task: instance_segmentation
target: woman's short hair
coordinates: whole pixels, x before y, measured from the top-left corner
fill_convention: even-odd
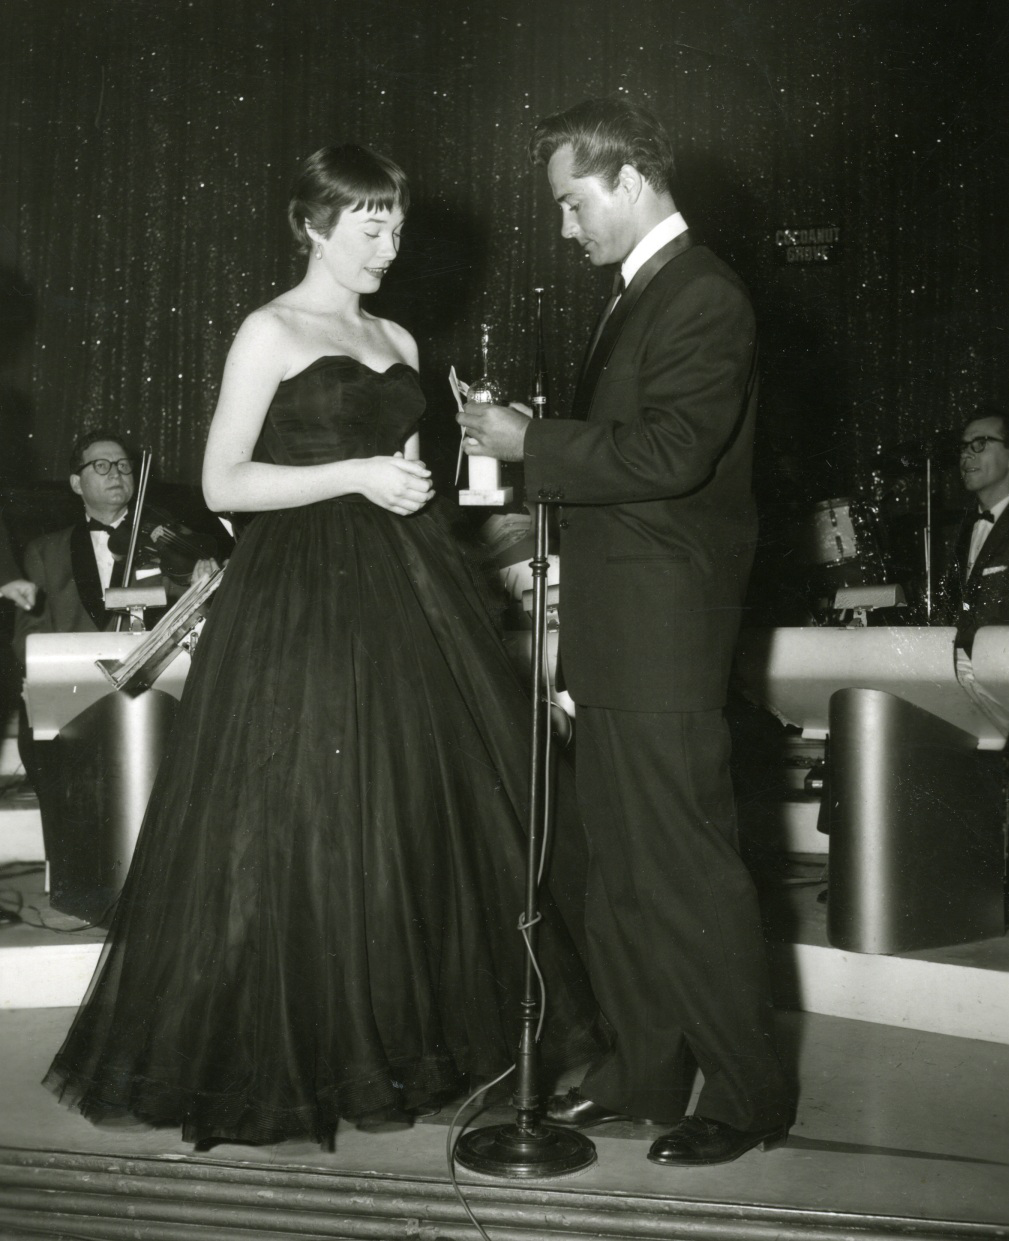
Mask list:
[[[625,164],[634,167],[658,193],[672,193],[675,168],[671,142],[660,121],[648,109],[622,98],[593,98],[540,121],[530,141],[530,155],[534,164],[547,164],[554,153],[565,146],[571,146],[573,155],[573,175],[577,177],[596,176],[610,189],[615,188],[620,170]]]
[[[312,244],[306,232],[306,224],[327,237],[345,209],[391,210],[398,206],[405,214],[409,205],[409,189],[405,172],[388,158],[355,144],[322,147],[305,160],[292,187],[288,210],[288,220],[299,251],[305,254],[311,250]]]

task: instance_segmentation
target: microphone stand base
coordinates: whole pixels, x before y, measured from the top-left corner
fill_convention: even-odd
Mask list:
[[[457,1143],[455,1156],[459,1164],[476,1173],[513,1179],[533,1179],[569,1175],[591,1166],[596,1161],[596,1150],[593,1142],[581,1132],[553,1127],[534,1122],[531,1126],[521,1127],[515,1123],[484,1126],[464,1134]]]
[[[459,505],[474,506],[499,507],[511,502],[515,491],[512,487],[481,490],[461,490],[458,495]]]

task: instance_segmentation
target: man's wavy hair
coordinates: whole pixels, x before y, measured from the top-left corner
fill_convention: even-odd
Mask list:
[[[84,454],[93,445],[98,442],[107,441],[119,444],[126,456],[133,460],[134,454],[127,439],[119,428],[108,426],[96,426],[85,431],[73,442],[69,457],[69,465],[71,474],[79,474],[84,464]]]
[[[305,160],[292,187],[288,210],[288,220],[299,252],[308,253],[313,246],[306,232],[306,224],[327,237],[345,209],[391,210],[397,207],[406,215],[409,205],[409,189],[406,175],[400,167],[386,157],[354,144],[322,147]]]
[[[533,163],[546,165],[557,150],[570,145],[573,153],[573,174],[577,177],[596,176],[609,190],[615,188],[620,170],[625,164],[634,167],[658,193],[672,193],[675,167],[671,142],[661,122],[648,110],[623,98],[592,98],[540,121],[530,141],[529,152]]]
[[[961,438],[970,423],[983,419],[997,419],[1000,425],[1002,437],[1009,441],[1009,411],[1004,406],[993,403],[985,403],[967,418],[963,420],[960,429]]]

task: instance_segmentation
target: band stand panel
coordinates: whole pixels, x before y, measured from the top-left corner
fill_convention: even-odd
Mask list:
[[[829,701],[830,771],[828,940],[833,946],[861,953],[900,953],[1003,935],[1004,931],[1004,797],[1001,790],[1001,759],[977,751],[977,737],[892,694],[873,689],[847,688],[834,692]]]
[[[1009,625],[982,626],[976,633],[971,654],[971,660],[976,683],[1005,710],[1009,712]]]
[[[835,691],[851,687],[889,692],[972,735],[979,750],[1002,750],[1006,741],[999,729],[972,703],[956,679],[955,629],[948,627],[873,627],[867,628],[785,627],[773,629],[742,630],[735,666],[750,695],[785,722],[801,727],[805,737],[823,739],[828,733],[829,701]],[[975,649],[975,673],[978,683],[989,689],[986,679],[997,660],[986,657],[990,646],[1009,640],[1009,626],[979,629]],[[998,696],[998,677],[991,690]]]
[[[51,833],[50,898],[53,908],[93,922],[108,923],[110,910],[124,883],[152,787],[178,707],[177,698],[156,688],[135,696],[120,692],[107,693],[62,728],[59,739],[62,775],[62,801],[55,831]]]
[[[149,797],[190,664],[189,652],[181,651],[157,679],[156,687],[132,694],[116,690],[98,660],[125,661],[152,636],[143,632],[32,634],[27,639],[24,699],[35,740],[56,748],[55,812],[44,825],[52,909],[104,924],[126,877]]]
[[[111,692],[112,684],[99,665],[100,660],[125,660],[150,636],[146,633],[84,632],[80,633],[30,634],[26,643],[26,673],[23,693],[29,721],[36,741],[49,741],[62,733],[64,726]],[[158,677],[157,688],[180,699],[190,663],[189,652],[181,651],[173,663]]]
[[[831,737],[827,770],[830,792],[828,939],[836,947],[867,953],[897,953],[1004,935],[1004,796],[1000,758],[983,752],[1004,750],[1005,736],[968,696],[956,678],[954,628],[851,628],[801,627],[742,631],[735,667],[749,696],[808,737]],[[1009,626],[981,627],[974,640],[973,663],[976,682],[999,701],[1009,705]]]

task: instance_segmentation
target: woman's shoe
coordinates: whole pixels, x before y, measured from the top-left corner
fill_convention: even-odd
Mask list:
[[[379,1133],[403,1131],[412,1127],[414,1122],[414,1113],[394,1106],[390,1106],[367,1114],[356,1121],[356,1126],[361,1132]]]

